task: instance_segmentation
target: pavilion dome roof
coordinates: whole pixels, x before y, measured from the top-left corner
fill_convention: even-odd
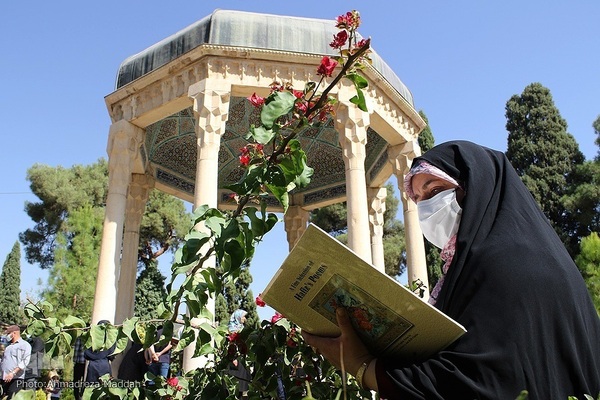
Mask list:
[[[200,46],[212,45],[275,50],[310,54],[337,55],[337,50],[331,48],[323,38],[332,38],[338,31],[333,20],[296,17],[217,9],[211,14],[140,52],[125,59],[119,67],[116,84],[117,89],[161,67]],[[400,79],[374,50],[370,55],[374,69],[414,108],[412,94]]]

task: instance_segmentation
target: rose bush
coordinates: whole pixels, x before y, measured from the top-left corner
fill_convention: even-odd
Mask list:
[[[256,246],[278,221],[276,214],[267,212],[267,198],[273,196],[287,211],[290,191],[307,186],[314,171],[306,163],[307,158],[297,137],[306,128],[327,122],[335,112],[336,99],[328,94],[345,77],[356,87],[356,95],[350,101],[366,112],[365,98],[362,91],[367,85],[366,79],[360,75],[360,70],[369,59],[370,40],[360,39],[356,33],[361,20],[358,11],[351,11],[336,18],[336,25],[340,30],[331,40],[330,47],[339,50],[339,56],[322,58],[317,70],[318,82],[308,82],[301,91],[284,82],[273,82],[269,96],[263,98],[255,94],[247,98],[249,102],[260,109],[260,125],[250,126],[246,138],[249,143],[240,150],[239,162],[245,173],[238,182],[228,187],[237,206],[231,213],[206,206],[198,207],[193,213],[192,227],[186,237],[184,245],[177,251],[168,286],[168,297],[161,309],[162,319],[149,321],[132,318],[117,326],[108,324],[88,326],[79,317],[71,316],[62,321],[52,317],[52,306],[47,303],[28,304],[25,311],[30,321],[26,334],[47,337],[47,351],[51,357],[68,354],[77,337],[81,336],[88,347],[96,350],[109,348],[116,344],[117,352],[122,352],[130,340],[139,343],[145,348],[153,344],[158,324],[164,327],[158,345],[166,344],[173,335],[174,323],[181,322],[185,326],[173,351],[178,352],[195,342],[194,356],[206,356],[207,366],[170,379],[148,375],[155,385],[129,388],[124,385],[104,385],[85,391],[85,397],[94,399],[107,398],[150,399],[159,398],[180,399],[184,398],[219,399],[235,398],[237,381],[227,373],[231,359],[241,360],[252,371],[249,398],[275,398],[278,384],[284,385],[288,399],[312,398],[337,399],[344,387],[347,397],[366,397],[369,392],[361,391],[352,378],[343,377],[325,360],[304,343],[295,326],[278,313],[269,321],[263,320],[259,329],[246,328],[236,334],[228,335],[225,326],[212,326],[213,317],[207,307],[208,301],[220,292],[226,279],[237,279],[242,266],[251,261]],[[223,275],[217,275],[213,259],[218,263]],[[26,399],[27,391],[21,391],[19,396]],[[257,304],[264,307],[264,303],[258,296]]]

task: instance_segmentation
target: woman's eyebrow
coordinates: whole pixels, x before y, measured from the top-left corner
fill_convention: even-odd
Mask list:
[[[437,180],[438,179],[433,178],[424,182],[421,188],[422,192],[426,191],[431,183]],[[416,194],[415,194],[414,198],[415,202],[420,198],[420,196]]]

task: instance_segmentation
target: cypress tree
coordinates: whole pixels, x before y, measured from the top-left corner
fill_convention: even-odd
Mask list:
[[[165,277],[158,268],[157,262],[154,261],[147,264],[139,275],[136,280],[134,315],[143,319],[153,319],[161,317],[157,314],[158,306],[166,300]]]
[[[253,279],[249,269],[249,265],[242,266],[239,276],[235,280],[230,277],[225,279],[221,293],[217,297],[215,303],[215,320],[217,324],[227,324],[231,315],[236,309],[243,309],[248,312],[245,326],[257,328],[259,325],[259,319],[256,307],[254,294],[250,288]],[[222,277],[222,274],[217,267],[218,274]]]
[[[0,275],[0,322],[8,324],[13,324],[20,323],[21,316],[20,307],[20,275],[21,271],[20,264],[20,259],[21,255],[19,242],[16,241],[11,251],[8,255],[3,265],[2,271]]]
[[[100,246],[103,216],[103,209],[86,205],[71,212],[68,219],[63,224],[64,231],[56,235],[56,240],[54,244],[54,264],[50,269],[47,288],[42,292],[41,297],[52,304],[55,309],[55,314],[58,318],[74,315],[87,321],[91,316],[95,287],[94,283],[97,273],[98,257]]]
[[[578,253],[578,238],[573,235],[577,225],[570,213],[566,212],[562,197],[568,192],[570,185],[574,179],[574,173],[577,166],[583,163],[584,158],[573,136],[567,132],[567,124],[555,106],[550,91],[539,83],[532,83],[526,87],[521,95],[513,95],[506,105],[506,127],[509,133],[506,155],[544,212],[572,255]]]

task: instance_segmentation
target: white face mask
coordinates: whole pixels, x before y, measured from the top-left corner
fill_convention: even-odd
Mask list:
[[[459,227],[462,211],[456,199],[456,187],[439,193],[431,198],[426,200],[419,201],[417,204],[420,226],[424,235],[432,244],[441,249],[446,245],[452,236],[456,234]]]

